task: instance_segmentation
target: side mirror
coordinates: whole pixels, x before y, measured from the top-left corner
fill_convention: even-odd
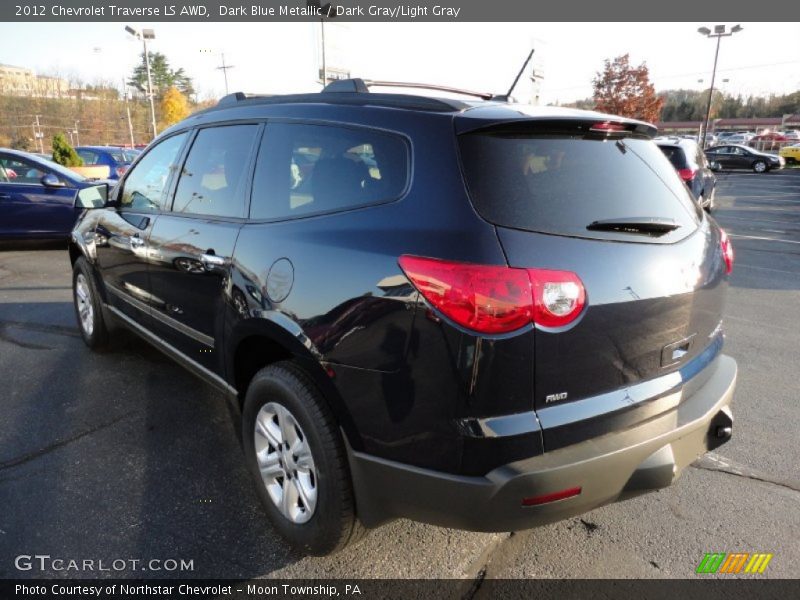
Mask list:
[[[55,188],[65,187],[65,184],[58,177],[51,173],[48,173],[41,177],[40,181],[44,187]]]
[[[97,208],[103,208],[106,204],[108,198],[109,188],[108,184],[103,183],[79,190],[76,196],[75,203],[76,208],[90,209]]]

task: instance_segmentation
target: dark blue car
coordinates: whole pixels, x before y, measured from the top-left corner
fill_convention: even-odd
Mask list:
[[[0,239],[47,239],[67,238],[81,210],[74,207],[77,192],[81,189],[97,184],[96,180],[88,179],[55,163],[25,152],[0,148]]]
[[[108,146],[79,146],[74,149],[83,160],[86,166],[109,166],[109,179],[118,180],[125,172],[133,161],[137,154],[135,151],[118,147]]]

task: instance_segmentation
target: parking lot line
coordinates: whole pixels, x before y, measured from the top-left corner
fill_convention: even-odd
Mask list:
[[[751,236],[739,234],[728,234],[732,237],[738,238],[758,240],[778,242],[794,244],[800,244],[800,241],[794,240],[787,240],[767,237],[761,236]]]

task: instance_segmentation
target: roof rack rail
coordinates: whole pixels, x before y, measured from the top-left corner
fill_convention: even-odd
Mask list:
[[[385,93],[370,93],[363,80],[339,80],[332,93],[330,89],[331,83],[322,92],[281,95],[250,94],[241,92],[231,93],[221,98],[215,106],[207,110],[213,110],[251,104],[329,104],[363,106],[369,105],[393,108],[442,112],[460,111],[470,107],[464,101],[456,99],[433,98],[428,96]]]
[[[366,80],[359,78],[351,78],[332,81],[322,91],[322,93],[338,93],[345,92],[370,93],[369,87],[395,87],[430,90],[461,94],[480,98],[484,100],[491,100],[499,97],[491,92],[480,92],[447,86],[409,82],[403,82],[372,80]]]

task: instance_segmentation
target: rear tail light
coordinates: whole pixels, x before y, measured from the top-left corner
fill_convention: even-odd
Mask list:
[[[580,314],[585,304],[585,289],[581,281],[576,274],[571,272],[539,269],[528,269],[533,291],[534,309],[533,322],[544,327],[561,327],[570,323]]]
[[[480,333],[495,334],[512,332],[530,323],[545,327],[561,327],[575,321],[585,305],[585,289],[577,275],[571,272],[539,269],[525,269],[452,262],[435,259],[404,255],[400,257],[399,264],[419,292],[439,311],[457,324]]]
[[[118,177],[121,177],[127,170],[127,166],[117,166],[116,169],[116,173]]]
[[[678,169],[678,173],[682,180],[686,182],[689,182],[693,180],[697,170],[695,170],[688,168]]]
[[[735,255],[733,247],[728,235],[724,230],[720,229],[720,243],[722,255],[724,260],[727,274],[731,273],[733,268]]]

